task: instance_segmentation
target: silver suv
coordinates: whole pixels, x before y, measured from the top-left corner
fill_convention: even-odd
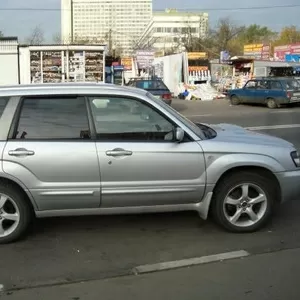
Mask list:
[[[146,91],[133,88],[98,84],[57,84],[4,87],[0,89],[0,148],[1,154],[0,177],[0,243],[12,242],[23,236],[33,218],[67,216],[162,212],[194,210],[205,220],[210,211],[217,222],[230,232],[251,232],[259,229],[269,220],[276,204],[300,196],[300,157],[292,144],[279,138],[258,134],[233,125],[223,124],[219,125],[195,124]]]

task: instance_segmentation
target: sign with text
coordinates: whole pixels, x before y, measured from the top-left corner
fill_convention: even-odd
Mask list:
[[[244,45],[244,56],[250,57],[257,60],[269,60],[270,58],[270,52],[271,48],[269,44],[265,44],[259,43],[261,44],[250,44]]]
[[[208,56],[206,52],[189,52],[187,53],[188,59],[189,60],[205,59],[207,59]]]
[[[287,56],[285,55],[300,54],[300,43],[296,43],[298,44],[291,44],[287,45],[279,46],[274,47],[274,60],[277,61],[286,61],[285,57]]]
[[[121,63],[124,67],[124,70],[129,71],[133,70],[132,69],[132,57],[124,57],[121,59]]]
[[[208,69],[208,66],[189,66],[188,69],[189,72],[194,71],[208,71],[209,67]]]
[[[155,56],[155,51],[142,50],[138,50],[136,53],[136,59],[139,69],[145,69],[151,67]]]

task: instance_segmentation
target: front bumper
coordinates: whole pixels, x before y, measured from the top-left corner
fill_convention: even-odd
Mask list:
[[[276,173],[275,174],[279,182],[281,189],[281,202],[285,202],[287,201],[300,199],[300,170],[296,170],[298,171],[288,171],[284,172]]]

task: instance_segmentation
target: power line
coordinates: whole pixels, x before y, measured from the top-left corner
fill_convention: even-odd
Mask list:
[[[284,5],[262,6],[241,7],[231,8],[204,8],[198,9],[200,8],[193,8],[177,9],[177,11],[184,12],[192,12],[199,11],[203,12],[210,11],[234,11],[261,10],[279,9],[290,8],[300,8],[300,4],[286,4],[288,5]],[[71,9],[51,8],[34,8],[36,7],[19,8],[15,7],[11,8],[6,8],[0,7],[0,11],[55,11],[69,10]],[[160,11],[160,12],[165,10],[159,9],[154,9],[153,11],[155,12]]]

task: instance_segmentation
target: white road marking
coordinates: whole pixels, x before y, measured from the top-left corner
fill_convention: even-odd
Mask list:
[[[203,117],[214,116],[211,114],[204,114],[200,115],[191,115],[187,116],[188,118],[191,117]]]
[[[287,113],[293,113],[296,111],[288,110],[280,110],[278,111],[274,111],[268,112],[272,114]],[[300,112],[298,111],[297,111],[295,112]]]
[[[268,130],[283,129],[300,128],[300,124],[285,124],[283,125],[278,125],[262,126],[257,126],[249,127],[245,127],[245,129],[256,131],[263,130]]]
[[[165,262],[153,264],[142,265],[137,267],[133,270],[135,274],[140,274],[158,271],[165,270],[173,269],[177,268],[190,266],[209,263],[214,262],[232,259],[245,257],[250,255],[250,253],[244,250],[238,250],[240,251],[236,251],[218,254],[214,255],[198,257],[193,258],[174,261]]]

